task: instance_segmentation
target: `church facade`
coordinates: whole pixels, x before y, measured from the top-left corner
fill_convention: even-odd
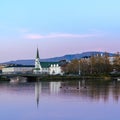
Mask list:
[[[55,75],[59,74],[62,75],[62,70],[58,63],[52,63],[52,62],[47,65],[48,66],[43,66],[42,68],[42,63],[40,63],[39,51],[37,47],[37,50],[35,62],[35,67],[33,71],[34,74],[46,74]]]

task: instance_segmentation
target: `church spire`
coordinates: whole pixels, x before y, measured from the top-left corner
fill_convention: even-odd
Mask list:
[[[42,68],[40,64],[39,51],[37,47],[37,50],[35,62],[35,66],[34,73],[37,74],[41,73],[42,72]]]
[[[39,58],[39,51],[37,47],[37,51],[36,58]]]

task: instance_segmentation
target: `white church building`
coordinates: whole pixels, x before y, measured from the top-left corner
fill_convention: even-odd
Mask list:
[[[33,73],[38,74],[46,74],[55,75],[59,74],[62,75],[62,73],[63,75],[62,70],[58,63],[54,64],[56,63],[51,63],[50,66],[44,67],[43,68],[40,62],[39,53],[39,51],[37,47],[37,52],[35,62],[35,67],[33,71]]]

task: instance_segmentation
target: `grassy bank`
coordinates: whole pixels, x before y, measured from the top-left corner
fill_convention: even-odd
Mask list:
[[[82,79],[87,80],[111,80],[113,79],[109,76],[79,76],[75,75],[77,76],[73,75],[66,75],[62,76],[56,75],[54,76],[40,76],[36,78],[35,77],[33,78],[29,78],[29,81],[39,80],[46,81],[70,81],[75,80],[73,81],[78,80],[84,80]]]
[[[86,76],[72,75],[62,75],[64,76],[56,75],[41,75],[39,76],[30,76],[26,77],[28,78],[28,81],[34,81],[38,80],[45,81],[64,81],[79,80],[96,80],[94,81],[99,80],[112,80],[117,77],[120,77],[119,75],[115,76],[114,74],[114,76],[108,75],[96,75]],[[8,81],[11,79],[6,76],[0,76],[0,81]]]
[[[9,81],[9,78],[6,76],[0,76],[0,81]]]

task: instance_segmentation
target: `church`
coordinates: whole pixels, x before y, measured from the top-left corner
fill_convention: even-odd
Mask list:
[[[35,67],[33,71],[34,74],[46,74],[55,75],[59,74],[62,75],[62,71],[61,68],[58,63],[50,62],[48,62],[40,63],[39,51],[37,47],[37,50],[35,62]]]

